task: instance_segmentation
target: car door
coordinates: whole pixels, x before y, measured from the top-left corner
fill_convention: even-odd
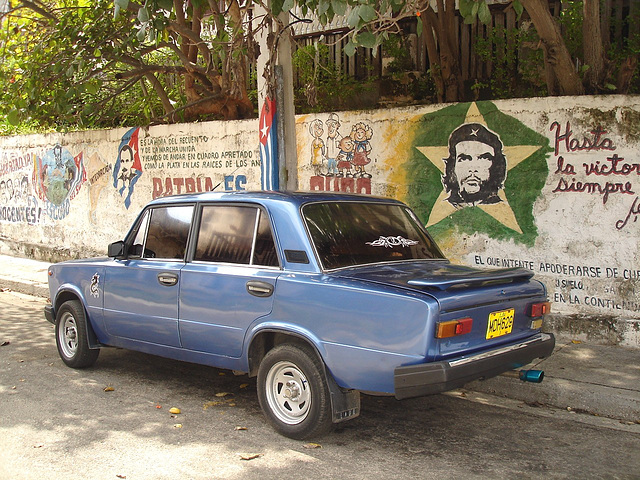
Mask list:
[[[255,319],[271,312],[277,278],[280,274],[279,262],[268,214],[262,209],[253,205],[236,205],[206,204],[201,207],[200,221],[192,261],[183,268],[181,278],[181,291],[179,303],[180,315],[179,329],[183,348],[229,357],[240,357],[246,330]]]
[[[194,205],[168,205],[148,209],[143,216],[128,248],[127,259],[117,260],[107,269],[104,287],[104,313],[105,327],[110,335],[149,343],[179,347],[180,343],[178,327],[178,298],[180,286],[180,273],[185,264],[185,256]]]

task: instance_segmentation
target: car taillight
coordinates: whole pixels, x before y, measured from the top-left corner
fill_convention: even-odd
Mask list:
[[[550,312],[551,306],[550,302],[540,302],[542,303],[537,303],[529,305],[529,310],[528,315],[533,318],[542,316]]]
[[[436,338],[446,338],[455,336],[465,334],[470,332],[472,328],[473,319],[469,317],[456,320],[444,322],[438,322],[436,325]]]

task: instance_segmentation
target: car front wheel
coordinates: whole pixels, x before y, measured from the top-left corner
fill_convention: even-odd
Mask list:
[[[309,347],[285,344],[276,347],[268,352],[259,366],[258,375],[258,396],[261,407],[267,419],[278,432],[290,438],[302,439],[320,435],[329,431],[332,425],[330,396],[322,363]]]
[[[64,363],[68,366],[74,368],[85,368],[94,364],[98,357],[99,353],[99,349],[90,349],[88,343],[86,318],[83,306],[78,300],[71,300],[62,304],[57,313],[56,318],[56,342],[59,354]]]

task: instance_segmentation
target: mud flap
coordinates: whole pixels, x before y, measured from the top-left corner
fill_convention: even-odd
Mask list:
[[[360,392],[357,390],[345,390],[339,387],[330,372],[325,371],[327,382],[330,393],[332,412],[332,422],[337,423],[356,418],[360,413]]]

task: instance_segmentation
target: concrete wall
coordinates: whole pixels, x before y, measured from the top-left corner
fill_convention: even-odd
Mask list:
[[[640,346],[640,263],[638,255],[640,196],[640,96],[550,98],[443,105],[367,112],[341,112],[297,117],[298,189],[341,191],[397,197],[413,207],[452,261],[489,268],[521,266],[532,269],[547,286],[553,305],[555,326],[577,338]],[[188,191],[260,189],[260,169],[257,145],[257,121],[207,123],[56,135],[38,135],[0,139],[0,252],[54,259],[105,252],[107,243],[122,237],[140,208],[151,198]],[[481,142],[490,149],[489,172],[465,176],[464,170],[446,169],[444,161],[456,140],[462,141],[458,149]]]

